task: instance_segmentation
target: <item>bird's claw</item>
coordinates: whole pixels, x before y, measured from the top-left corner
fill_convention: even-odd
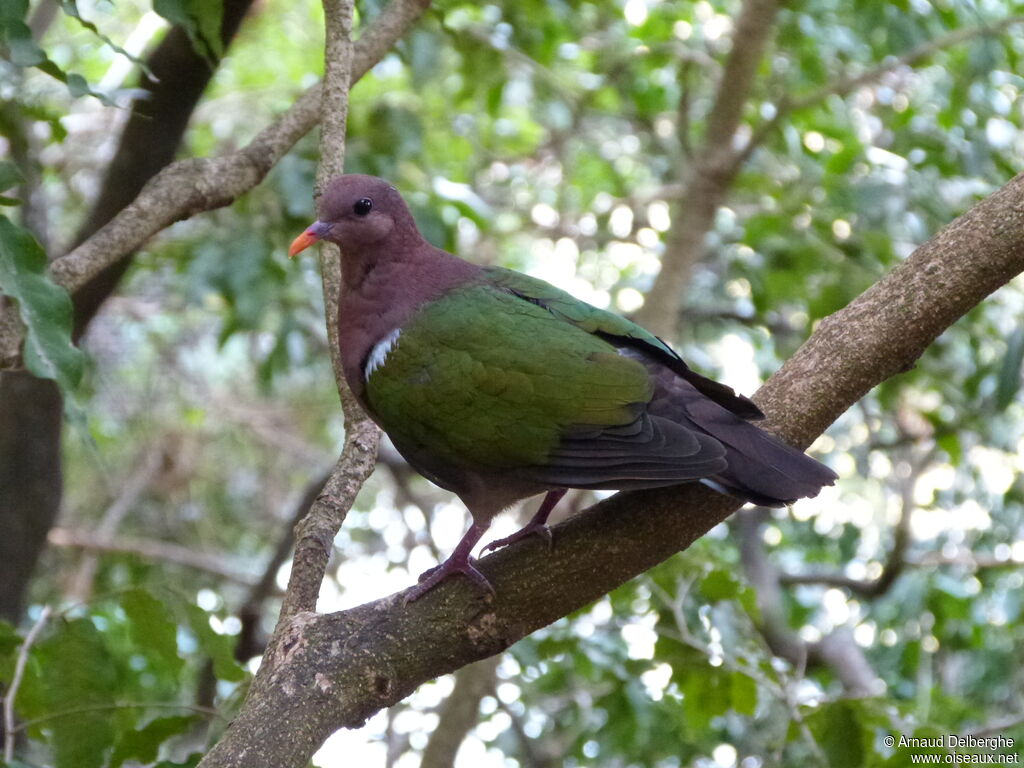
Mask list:
[[[408,590],[403,600],[404,606],[418,599],[450,576],[461,573],[469,578],[479,590],[489,593],[492,597],[496,595],[495,589],[484,575],[469,561],[461,562],[449,560],[440,565],[429,569],[420,575],[417,585]]]
[[[516,542],[536,535],[545,540],[549,551],[553,549],[553,536],[549,527],[545,523],[529,524],[509,536],[491,542],[482,548],[481,555],[489,550],[495,550],[507,546]]]

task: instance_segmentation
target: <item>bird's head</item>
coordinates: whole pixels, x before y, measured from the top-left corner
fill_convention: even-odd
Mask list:
[[[319,203],[319,219],[294,240],[289,249],[289,256],[293,257],[317,241],[326,240],[348,249],[356,250],[379,243],[397,231],[416,231],[412,216],[397,190],[386,181],[372,176],[357,174],[346,174],[329,180]]]

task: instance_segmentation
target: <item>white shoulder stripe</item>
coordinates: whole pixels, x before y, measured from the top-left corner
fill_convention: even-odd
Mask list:
[[[391,332],[375,344],[368,356],[364,371],[364,380],[368,381],[373,372],[384,364],[388,356],[397,344],[401,333],[401,329],[397,328]]]

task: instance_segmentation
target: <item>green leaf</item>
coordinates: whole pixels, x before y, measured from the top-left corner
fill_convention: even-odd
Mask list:
[[[128,619],[129,632],[132,638],[156,664],[164,666],[174,677],[180,672],[183,662],[178,653],[176,636],[177,626],[167,606],[150,593],[142,589],[135,589],[125,592],[120,599],[120,604]]]
[[[153,8],[156,13],[185,30],[197,54],[211,61],[219,59],[223,54],[223,45],[221,37],[221,30],[223,15],[223,0],[154,0]]]
[[[197,714],[156,718],[140,729],[125,732],[115,746],[108,768],[120,768],[128,759],[148,764],[156,760],[160,746],[173,737],[186,732],[202,719]]]
[[[741,584],[732,572],[724,568],[718,568],[708,573],[700,583],[700,588],[703,595],[711,601],[728,600],[735,599],[740,592]]]
[[[77,6],[77,0],[59,0],[62,9],[65,14],[75,19],[86,29],[90,31],[104,43],[119,54],[125,57],[135,64],[139,65],[147,75],[153,77],[145,62],[115,43],[98,29],[95,24],[83,18]]]
[[[691,734],[703,733],[709,728],[711,720],[726,713],[732,706],[733,695],[731,674],[719,668],[706,665],[691,670],[680,684],[683,695],[683,701],[687,725]]]
[[[24,182],[24,178],[17,166],[11,161],[5,160],[0,162],[0,192],[4,192],[13,187]]]
[[[15,650],[21,646],[22,639],[18,634],[14,626],[6,621],[0,620],[0,681],[5,682],[8,680],[4,675],[4,670],[3,663],[6,658],[13,655]]]
[[[753,678],[741,672],[734,672],[731,676],[731,708],[739,714],[751,716],[755,713],[757,702],[757,685]]]
[[[1007,351],[999,372],[995,397],[995,409],[1000,412],[1006,409],[1013,400],[1020,388],[1022,363],[1024,363],[1024,328],[1019,327],[1013,332],[1007,343]]]
[[[91,89],[85,79],[80,75],[67,73],[48,57],[46,53],[36,43],[28,26],[19,18],[11,16],[5,10],[0,10],[0,45],[7,45],[7,57],[13,64],[23,67],[35,67],[66,84],[73,96],[92,95],[108,106],[116,106],[106,96]]]
[[[17,301],[20,315],[26,329],[24,353],[26,366],[35,376],[56,380],[65,393],[71,391],[81,379],[84,363],[83,354],[71,343],[72,321],[72,305],[68,292],[51,281],[45,271],[47,266],[45,252],[28,231],[14,224],[4,216],[0,216],[0,292]]]
[[[111,712],[119,688],[117,668],[100,632],[89,619],[77,619],[65,623],[34,649],[32,655],[35,662],[25,680],[26,693],[32,694],[25,700],[29,709],[20,711],[25,718],[49,717],[43,725],[49,734],[56,768],[101,768],[105,762],[105,754],[114,741],[114,727]]]
[[[8,52],[7,56],[13,64],[24,67],[37,66],[47,61],[48,57],[36,43],[32,37],[30,28],[21,20],[12,18],[0,18],[0,37],[7,46]]]
[[[827,764],[832,768],[858,768],[865,764],[864,734],[859,708],[851,702],[840,700],[822,706],[805,720],[808,725],[815,740],[827,758]]]
[[[239,682],[245,679],[247,673],[237,662],[234,657],[235,638],[230,636],[218,634],[210,625],[209,614],[195,604],[186,606],[189,623],[204,653],[211,658],[214,672],[218,679],[230,682]]]

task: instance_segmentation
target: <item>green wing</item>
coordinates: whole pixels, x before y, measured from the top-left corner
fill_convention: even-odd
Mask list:
[[[366,399],[371,411],[409,461],[443,484],[454,485],[467,470],[512,470],[524,479],[554,486],[604,488],[642,487],[680,482],[713,474],[724,468],[723,447],[714,439],[648,412],[654,389],[647,366],[606,339],[608,324],[574,320],[550,309],[537,298],[499,284],[485,283],[468,285],[424,306],[404,327],[383,361],[367,377]],[[603,312],[622,333],[637,326]]]
[[[425,451],[434,458],[457,464],[506,469],[543,463],[559,443],[564,432],[630,425],[651,397],[651,386],[644,365],[618,354],[612,345],[514,294],[487,284],[474,284],[452,292],[424,306],[404,328],[383,364],[371,372],[367,380],[366,400],[383,427],[405,451]]]
[[[729,387],[699,374],[689,368],[674,350],[658,337],[628,319],[585,303],[544,281],[504,268],[493,267],[483,270],[490,280],[512,292],[547,309],[552,313],[588,332],[602,336],[618,347],[631,347],[653,357],[694,386],[703,394],[742,418],[751,420],[764,419],[763,414],[752,401],[742,395],[738,395]]]

